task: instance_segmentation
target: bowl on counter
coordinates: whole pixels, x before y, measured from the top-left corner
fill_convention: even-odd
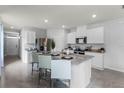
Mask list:
[[[62,59],[66,59],[69,60],[74,58],[70,56],[69,56],[63,56]]]
[[[60,54],[51,54],[51,56],[60,56]]]

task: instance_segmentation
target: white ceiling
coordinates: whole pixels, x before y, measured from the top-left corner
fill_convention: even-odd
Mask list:
[[[7,6],[1,5],[0,8],[0,15],[1,19],[3,22],[6,28],[10,28],[10,26],[14,26],[14,28],[19,29],[20,29],[23,27],[31,27],[46,28],[61,28],[61,25],[66,25],[67,27],[68,28],[86,24],[99,22],[113,19],[117,18],[124,17],[124,9],[122,9],[122,7],[118,5],[108,5],[110,6],[104,5],[93,5],[95,6],[87,5],[74,5],[62,6],[52,5],[54,6],[48,5],[49,6],[43,5],[25,5],[27,6],[21,5],[23,6],[19,5],[14,6],[14,5]],[[92,14],[96,14],[97,16],[97,17],[93,19],[92,16]],[[44,23],[43,21],[44,19],[48,19],[48,23]]]

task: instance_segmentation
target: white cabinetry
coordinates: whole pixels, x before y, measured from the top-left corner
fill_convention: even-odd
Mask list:
[[[104,68],[104,54],[102,53],[89,52],[85,52],[86,55],[90,55],[95,57],[93,58],[92,59],[92,63],[91,63],[93,68],[100,69],[98,70],[103,70]]]
[[[72,75],[71,73],[72,76],[70,84],[71,89],[72,88],[83,88],[87,87],[90,82],[91,76],[91,65],[92,59],[88,59],[90,60],[86,60],[77,65],[72,63],[71,66],[71,71]]]
[[[86,26],[79,26],[81,27],[77,27],[76,32],[74,32],[68,33],[67,38],[67,43],[75,44],[75,38],[80,38],[86,36],[87,38],[87,43],[94,43],[98,44],[96,43],[100,44],[99,43],[103,44],[104,42],[104,27],[100,27],[89,29],[86,28]]]
[[[34,48],[35,46],[36,34],[36,32],[32,31],[27,31],[27,45],[26,43],[28,49],[29,48]],[[30,62],[32,62],[32,52],[27,52],[27,60],[28,64]]]
[[[104,43],[104,27],[99,27],[95,28],[89,29],[87,31],[87,43]]]
[[[35,41],[36,37],[35,32],[31,31],[27,31],[27,43],[30,44],[35,44]]]
[[[27,50],[31,50],[29,49],[36,47],[34,46],[35,44],[35,38],[36,40],[35,32],[33,31],[31,31],[27,29],[23,29],[21,32],[21,54],[22,60],[24,63],[28,63],[30,60],[29,61],[30,57],[29,54]]]
[[[70,32],[72,33],[68,33],[67,36],[67,43],[70,44],[75,44],[76,42],[76,32]]]
[[[76,42],[76,38],[80,38],[86,36],[86,31],[87,33],[86,26],[79,26],[81,27],[77,27],[76,29],[72,29],[75,31],[68,33],[67,38],[67,43],[70,44],[75,44]]]
[[[77,38],[83,37],[88,35],[87,34],[86,26],[79,26],[81,27],[77,27],[76,35],[76,39]]]

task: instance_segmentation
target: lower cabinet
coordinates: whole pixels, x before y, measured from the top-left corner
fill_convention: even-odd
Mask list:
[[[92,62],[91,65],[92,63],[92,68],[97,68],[95,69],[103,70],[104,68],[104,54],[102,53],[89,52],[85,52],[86,56],[87,55],[95,56],[92,58]]]

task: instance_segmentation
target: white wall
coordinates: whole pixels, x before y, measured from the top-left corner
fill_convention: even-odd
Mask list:
[[[105,24],[105,39],[106,49],[107,53],[106,51],[105,61],[105,65],[107,68],[116,69],[114,70],[124,71],[124,23],[122,23],[118,22],[123,20],[124,22],[124,19],[119,19],[121,20],[114,20],[109,22]]]
[[[104,64],[105,68],[107,68],[115,70],[124,72],[124,18],[120,18],[122,19],[118,19],[105,22],[91,25],[88,27],[91,27],[102,26],[100,25],[104,26],[105,31],[104,35],[105,33],[105,49],[106,51],[104,59]]]
[[[62,29],[48,29],[47,32],[47,37],[53,39],[55,42],[56,47],[55,45],[55,51],[60,51],[66,47],[67,43],[67,35],[66,37],[67,33],[66,35],[66,30]]]
[[[6,38],[4,38],[4,56],[7,56],[6,44]],[[4,34],[4,36],[5,36],[5,35]]]

